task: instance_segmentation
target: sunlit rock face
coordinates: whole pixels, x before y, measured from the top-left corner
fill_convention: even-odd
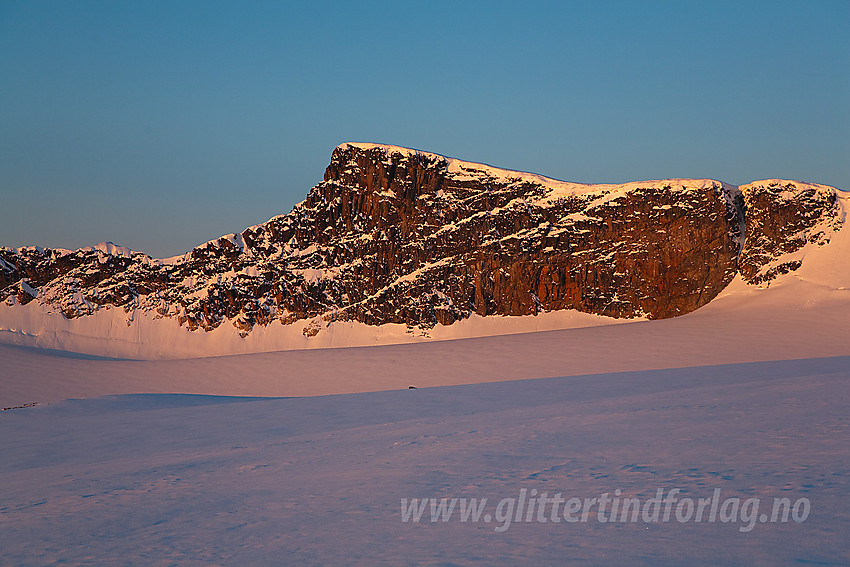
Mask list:
[[[755,285],[767,285],[779,275],[798,269],[802,262],[795,254],[808,244],[826,245],[832,234],[842,223],[840,206],[834,189],[827,186],[782,180],[765,180],[742,186],[741,190],[747,218],[745,244],[739,261],[740,271],[745,280]]]
[[[837,222],[835,193],[807,184],[776,187],[765,181],[738,188],[713,180],[674,179],[613,185],[582,185],[448,158],[436,154],[378,144],[343,144],[335,149],[323,180],[290,213],[199,246],[182,256],[160,260],[107,243],[74,251],[30,248],[0,250],[0,309],[35,300],[72,318],[85,316],[107,305],[125,309],[129,325],[136,310],[148,311],[194,331],[214,329],[224,323],[234,325],[243,336],[274,321],[302,326],[305,335],[315,335],[332,320],[353,320],[368,324],[401,323],[420,328],[451,324],[472,315],[527,315],[550,310],[572,309],[619,318],[665,318],[691,312],[714,298],[739,272],[752,284],[768,281],[776,262],[801,242],[817,240],[821,225]]]

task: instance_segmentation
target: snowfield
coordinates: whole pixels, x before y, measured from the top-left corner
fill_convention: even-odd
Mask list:
[[[552,330],[545,318],[529,318],[467,338],[456,336],[409,337],[407,344],[312,349],[172,360],[125,360],[35,348],[20,336],[0,346],[0,407],[35,406],[0,411],[0,565],[827,565],[850,565],[850,230],[841,230],[827,246],[806,247],[802,267],[759,289],[737,279],[709,305],[681,318],[624,323],[578,318],[566,328]],[[598,510],[604,497],[651,501],[660,491],[672,499],[667,521],[613,516]],[[439,513],[442,499],[487,499],[477,520]],[[715,496],[724,503],[714,521],[680,520],[691,505]],[[544,495],[590,506],[583,522],[545,507]],[[787,499],[785,521],[772,521],[776,499]],[[425,499],[418,522],[410,514]]]
[[[176,565],[846,565],[850,560],[850,512],[845,501],[850,490],[850,356],[778,361],[302,398],[268,399],[159,394],[110,396],[0,413],[0,485],[0,543],[3,564]],[[710,497],[719,488],[723,498],[760,499],[760,513],[770,514],[774,497],[809,501],[811,514],[802,522],[755,523],[748,532],[744,522],[599,522],[594,514],[587,522],[515,521],[499,533],[501,522],[461,521],[458,514],[432,523],[429,511],[419,522],[402,521],[401,500],[417,498],[487,498],[494,518],[499,500],[517,497],[522,489],[585,499],[620,490],[624,496],[651,499],[658,490],[680,489],[679,499]]]

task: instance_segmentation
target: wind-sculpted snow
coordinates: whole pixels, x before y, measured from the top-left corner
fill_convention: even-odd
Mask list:
[[[141,312],[146,318],[169,319],[191,331],[209,331],[230,324],[244,337],[271,324],[295,325],[312,337],[334,321],[352,321],[369,325],[400,324],[423,329],[455,323],[472,315],[528,315],[570,309],[617,318],[669,318],[700,308],[721,292],[740,270],[746,280],[759,284],[795,267],[794,260],[776,260],[808,243],[824,243],[841,222],[833,188],[788,182],[759,182],[740,189],[718,181],[678,179],[611,185],[583,185],[456,160],[416,150],[373,144],[343,144],[335,149],[323,180],[290,213],[199,246],[183,256],[160,261],[109,243],[74,251],[36,248],[0,249],[0,314],[33,301],[70,319],[85,317],[105,307],[122,307],[129,327]],[[778,201],[794,204],[777,210]]]

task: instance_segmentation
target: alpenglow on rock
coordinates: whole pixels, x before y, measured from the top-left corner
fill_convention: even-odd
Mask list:
[[[245,336],[257,325],[298,324],[309,337],[333,320],[351,320],[373,325],[403,323],[415,328],[448,325],[476,313],[482,315],[527,315],[552,310],[572,309],[619,318],[666,318],[688,313],[711,301],[739,272],[750,283],[765,285],[778,274],[795,269],[795,260],[785,258],[807,242],[824,243],[840,222],[833,188],[776,180],[754,183],[740,188],[712,180],[673,179],[603,186],[570,183],[394,146],[350,143],[336,147],[322,181],[290,213],[200,246],[181,257],[160,260],[107,243],[74,251],[31,247],[0,251],[0,310],[35,301],[62,312],[68,318],[84,317],[108,305],[124,308],[130,325],[136,310],[148,311],[194,330],[211,330],[227,322]]]

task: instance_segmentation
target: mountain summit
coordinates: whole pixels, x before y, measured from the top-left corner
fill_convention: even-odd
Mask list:
[[[826,244],[843,223],[843,210],[834,187],[783,180],[765,180],[738,187],[712,180],[674,179],[607,185],[571,183],[390,145],[347,143],[335,148],[323,179],[290,213],[194,248],[183,256],[161,260],[107,243],[74,251],[33,247],[0,250],[0,330],[38,334],[38,329],[21,329],[1,324],[16,311],[36,304],[41,311],[76,321],[119,308],[129,328],[140,315],[198,334],[228,326],[244,338],[271,325],[295,326],[308,338],[338,320],[375,326],[394,323],[422,329],[451,324],[474,315],[529,315],[566,309],[617,318],[668,318],[694,311],[709,302],[738,275],[751,285],[768,286],[777,276],[800,268],[803,248]],[[32,312],[25,319],[34,326]]]

